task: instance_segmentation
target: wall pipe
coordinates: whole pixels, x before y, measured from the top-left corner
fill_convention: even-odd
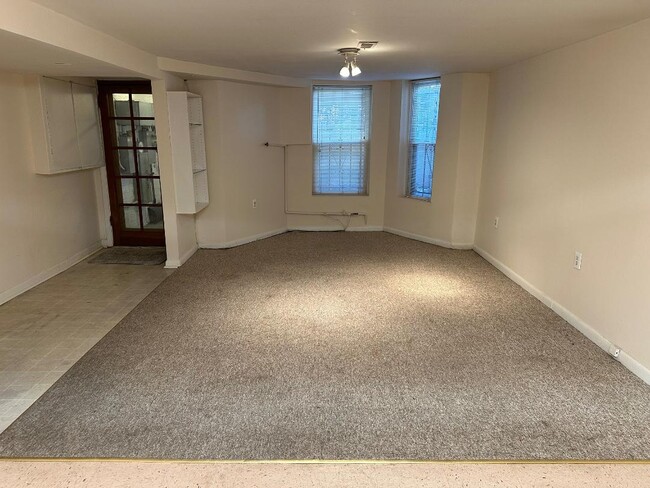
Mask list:
[[[283,181],[284,187],[283,191],[284,203],[284,213],[288,215],[305,215],[322,216],[333,220],[343,226],[343,230],[347,230],[350,224],[352,217],[363,217],[364,221],[364,225],[367,225],[367,214],[356,212],[348,212],[344,211],[338,212],[319,212],[299,211],[289,210],[288,206],[287,189],[287,148],[293,146],[313,146],[309,143],[281,144],[267,142],[263,144],[267,147],[275,147],[283,149]],[[348,219],[345,224],[335,217],[347,217]]]

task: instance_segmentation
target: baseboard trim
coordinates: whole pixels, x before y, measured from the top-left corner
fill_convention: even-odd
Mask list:
[[[341,226],[293,226],[286,229],[289,231],[319,232],[331,232],[335,231],[358,232],[375,232],[382,231],[385,229],[381,226],[352,226],[345,229],[341,228]]]
[[[285,227],[273,230],[247,237],[223,243],[216,244],[206,243],[199,242],[198,248],[203,249],[226,249],[250,243],[255,241],[264,239],[281,234],[285,233],[288,229]]]
[[[179,260],[166,260],[164,268],[168,269],[174,269],[178,268],[188,260],[199,248],[199,246],[195,244],[195,245],[182,256],[181,256]]]
[[[472,249],[474,244],[460,243],[454,243],[447,241],[417,234],[390,227],[385,227],[382,229],[386,232],[407,238],[451,249]]]
[[[483,249],[474,245],[474,251],[476,252],[511,280],[516,283],[552,310],[603,350],[609,353],[611,347],[617,347],[613,343],[603,336],[595,329],[562,305],[556,302],[543,292],[534,286],[510,268]],[[618,359],[621,364],[646,383],[650,385],[650,369],[645,366],[625,352],[622,349]]]
[[[202,242],[199,241],[198,248],[203,249],[226,249],[239,246],[285,233],[289,231],[331,232],[332,231],[343,231],[339,226],[297,226],[295,227],[287,227],[274,230],[235,240],[224,243],[215,244]],[[365,226],[363,227],[351,227],[346,230],[349,232],[382,231],[384,227],[378,226]]]
[[[82,261],[99,250],[103,248],[101,241],[98,241],[90,246],[76,253],[63,261],[48,269],[32,277],[20,284],[0,293],[0,305],[16,297],[32,288],[57,275]]]

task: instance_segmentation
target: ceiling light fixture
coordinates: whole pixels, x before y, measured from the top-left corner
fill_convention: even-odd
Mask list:
[[[341,68],[339,73],[341,77],[347,78],[351,76],[353,77],[361,74],[361,70],[357,63],[357,56],[360,52],[360,48],[354,47],[349,48],[344,48],[338,49],[338,53],[344,57],[344,66]]]

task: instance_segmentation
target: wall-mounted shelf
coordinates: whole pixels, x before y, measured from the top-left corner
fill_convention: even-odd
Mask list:
[[[209,200],[207,168],[203,122],[202,98],[198,95],[189,92],[172,91],[168,94],[168,100],[172,154],[175,182],[177,214],[195,214],[208,206]]]
[[[31,129],[34,166],[36,174],[49,175],[100,167],[104,165],[104,156],[97,98],[97,88],[93,85],[34,75],[26,77],[27,104]]]

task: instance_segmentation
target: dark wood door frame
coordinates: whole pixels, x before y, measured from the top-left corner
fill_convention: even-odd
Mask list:
[[[131,80],[127,81],[98,81],[99,102],[102,124],[111,215],[110,219],[115,245],[140,246],[165,246],[164,229],[145,229],[142,215],[141,176],[139,172],[138,150],[157,150],[157,147],[137,147],[135,121],[140,120],[152,120],[152,117],[140,117],[135,115],[131,96],[135,94],[152,94],[151,85],[149,80],[138,81]],[[135,183],[138,199],[138,217],[140,224],[140,229],[128,229],[125,220],[123,206],[136,206],[122,203],[121,175],[119,169],[119,150],[126,151],[133,151],[134,171],[133,179]],[[127,120],[131,120],[132,142],[131,146],[120,146],[117,141],[115,130],[115,120]],[[116,116],[112,99],[113,93],[129,93],[129,101],[130,117]],[[162,213],[162,203],[146,204],[147,209],[154,209],[159,207]],[[159,179],[159,176],[146,175],[148,180]]]

